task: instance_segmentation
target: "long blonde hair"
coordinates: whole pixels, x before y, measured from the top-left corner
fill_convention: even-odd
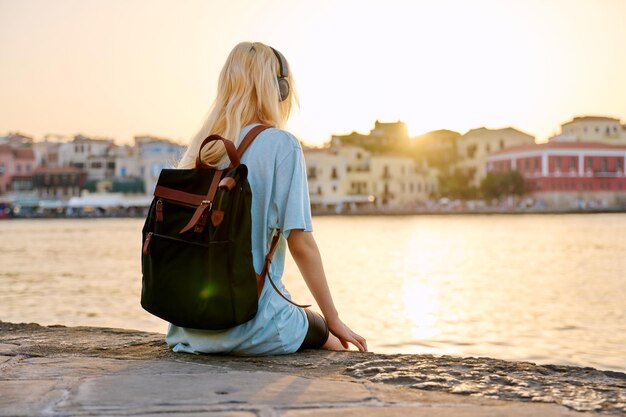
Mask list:
[[[176,168],[193,168],[202,141],[211,134],[217,134],[232,141],[237,141],[242,128],[256,120],[264,124],[282,128],[287,121],[292,107],[297,101],[291,68],[287,77],[291,87],[289,97],[281,103],[277,78],[280,68],[279,61],[270,47],[260,42],[242,42],[235,46],[229,55],[219,77],[217,95],[202,126],[192,138]],[[224,145],[220,142],[213,142],[202,148],[201,160],[210,166],[219,166],[225,163],[227,159]]]

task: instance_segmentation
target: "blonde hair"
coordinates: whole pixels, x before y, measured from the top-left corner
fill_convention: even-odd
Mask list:
[[[237,140],[243,127],[255,121],[280,128],[284,127],[293,106],[297,101],[291,68],[287,77],[291,87],[289,97],[281,103],[277,78],[280,70],[280,64],[271,47],[259,42],[242,42],[235,46],[229,55],[219,77],[217,95],[201,128],[192,138],[176,168],[193,168],[202,141],[211,134],[217,134],[233,142]],[[228,161],[224,145],[220,142],[212,142],[203,147],[201,157],[202,161],[211,166],[219,166]]]

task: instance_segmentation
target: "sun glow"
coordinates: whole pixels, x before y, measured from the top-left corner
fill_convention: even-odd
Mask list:
[[[15,130],[38,136],[46,133],[83,134],[114,137],[119,143],[129,143],[136,134],[153,134],[186,141],[196,132],[214,96],[217,77],[228,51],[240,40],[259,40],[279,48],[289,60],[300,93],[301,111],[293,117],[288,127],[308,144],[322,144],[334,133],[368,132],[375,120],[407,122],[412,136],[443,127],[463,132],[471,128],[513,126],[545,138],[562,122],[578,114],[603,114],[626,119],[626,54],[621,53],[626,30],[621,20],[626,14],[626,2],[609,0],[497,1],[493,0],[387,1],[383,3],[357,0],[306,2],[279,0],[228,2],[191,1],[180,3],[166,1],[96,2],[65,0],[52,3],[34,0],[27,2],[0,2],[0,90],[13,99],[0,102],[0,131]]]

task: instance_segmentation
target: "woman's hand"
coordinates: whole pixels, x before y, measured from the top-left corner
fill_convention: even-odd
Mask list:
[[[338,338],[344,348],[348,349],[350,343],[357,347],[359,351],[363,352],[367,351],[367,344],[365,338],[364,338],[353,331],[345,324],[338,318],[326,321],[330,332]]]

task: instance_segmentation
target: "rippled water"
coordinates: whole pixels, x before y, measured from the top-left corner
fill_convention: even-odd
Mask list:
[[[571,364],[626,371],[626,214],[599,214],[595,215],[521,215],[330,217],[314,217],[315,235],[323,257],[329,282],[342,318],[367,339],[371,350],[378,352],[426,353],[492,357],[546,363]],[[141,285],[140,252],[142,219],[33,219],[0,221],[0,321],[119,327],[164,332],[167,324],[143,311],[138,303]],[[288,259],[284,281],[298,302],[313,302],[292,260]]]

